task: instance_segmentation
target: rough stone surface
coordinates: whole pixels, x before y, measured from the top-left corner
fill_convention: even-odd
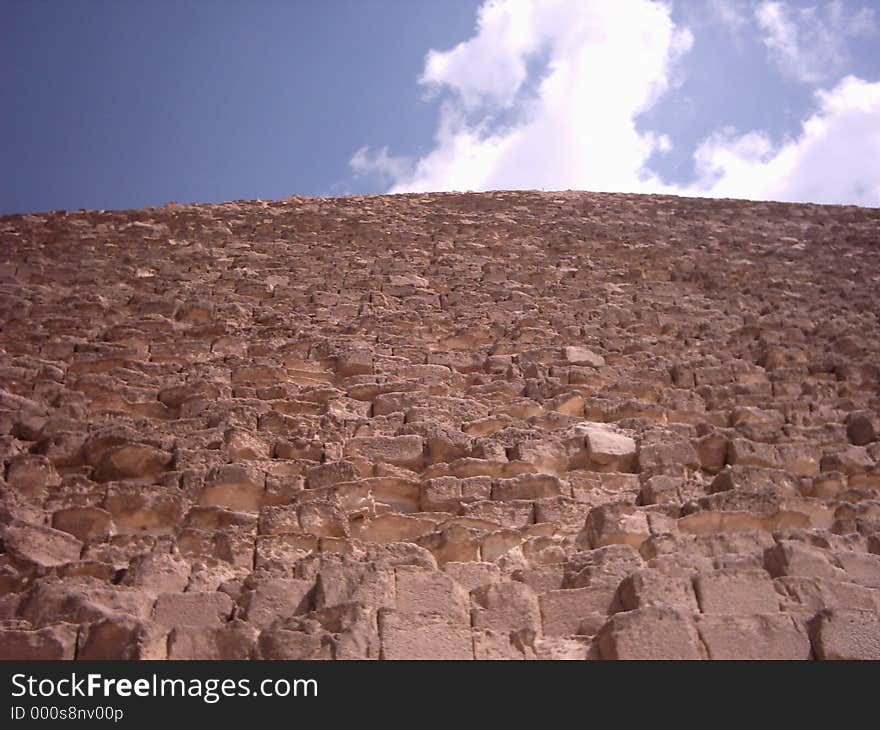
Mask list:
[[[0,217],[0,659],[879,659],[880,592],[880,211],[860,208],[572,192],[493,192],[237,202],[124,211],[77,211]]]
[[[874,612],[839,609],[828,609],[819,613],[812,622],[810,633],[817,658],[831,660],[880,660],[880,621]]]

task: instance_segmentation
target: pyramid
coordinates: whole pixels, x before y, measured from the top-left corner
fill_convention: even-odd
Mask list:
[[[25,659],[880,659],[880,209],[616,194],[518,191],[242,201],[118,211],[75,211],[0,217],[0,435],[4,468],[0,493],[0,658]]]

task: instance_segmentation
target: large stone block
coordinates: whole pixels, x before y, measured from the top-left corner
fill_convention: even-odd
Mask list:
[[[828,552],[800,541],[789,540],[780,542],[764,552],[764,565],[770,575],[775,578],[782,576],[824,577],[839,579],[846,579],[846,573],[834,564],[832,557]]]
[[[225,624],[232,614],[233,602],[227,594],[218,592],[204,592],[202,593],[167,593],[159,595],[155,604],[152,617],[153,622],[160,625],[169,627],[176,626],[212,626]]]
[[[425,570],[416,566],[406,566],[395,567],[397,610],[407,613],[436,613],[464,623],[469,623],[470,600],[468,592],[452,578],[442,572]]]
[[[578,543],[586,547],[597,548],[613,544],[624,544],[637,547],[651,535],[651,529],[648,514],[644,509],[619,503],[614,503],[593,508],[588,515],[583,529],[578,538]]]
[[[472,633],[474,652],[474,658],[481,661],[504,660],[521,660],[534,658],[534,653],[528,645],[522,641],[521,633],[515,633],[496,631],[485,629],[474,629]]]
[[[592,634],[604,624],[606,616],[614,609],[617,589],[616,583],[605,583],[583,588],[571,588],[547,591],[539,596],[542,621],[542,628],[544,636],[559,636],[579,634]]]
[[[700,609],[704,614],[745,614],[770,613],[779,611],[779,597],[768,574],[762,570],[724,569],[699,573],[694,580],[694,586]]]
[[[59,623],[38,629],[22,629],[0,628],[0,660],[14,660],[18,661],[75,659],[78,626],[70,623]]]
[[[216,506],[235,511],[256,512],[263,506],[266,480],[264,475],[252,467],[241,464],[229,464],[213,471],[209,476],[205,487],[199,496],[199,506]]]
[[[474,607],[472,611],[472,624],[474,628],[509,632],[526,629],[539,633],[541,629],[541,614],[537,596],[531,588],[520,582],[504,582],[480,587],[470,592]]]
[[[422,482],[420,488],[420,508],[424,511],[458,512],[462,504],[489,499],[492,491],[492,479],[487,476],[479,476],[463,478],[452,476],[446,476],[429,479]]]
[[[639,447],[638,456],[639,472],[658,472],[671,467],[679,466],[691,469],[697,469],[701,467],[702,462],[695,448],[689,441],[681,440],[670,440],[644,444]]]
[[[549,474],[528,473],[509,478],[498,479],[492,486],[492,499],[499,500],[533,500],[558,496],[565,493],[560,479]]]
[[[695,614],[699,609],[692,581],[689,576],[671,575],[647,569],[635,572],[622,581],[619,588],[619,597],[622,609],[626,611],[653,606],[674,608]]]
[[[246,624],[239,622],[232,622],[222,627],[196,626],[179,626],[172,629],[168,638],[168,659],[177,660],[243,660],[252,658],[257,640],[257,631]]]
[[[111,585],[93,577],[78,577],[61,580],[52,578],[40,580],[24,593],[18,607],[18,616],[28,621],[36,627],[48,626],[59,622],[84,623],[99,621],[110,616],[126,614],[142,620],[149,619],[155,599],[152,595],[140,589]]]
[[[334,560],[322,563],[318,577],[315,591],[315,607],[319,609],[353,602],[376,608],[381,607],[396,607],[395,576],[394,571],[390,567],[369,562],[339,561]]]
[[[818,577],[784,576],[773,580],[783,602],[795,607],[817,612],[826,608],[880,611],[880,590],[870,588],[850,582]]]
[[[153,659],[164,660],[167,656],[167,628],[160,625],[142,621],[131,616],[122,615],[110,617],[87,625],[79,633],[77,658],[85,660],[122,660]]]
[[[635,472],[637,468],[637,445],[634,439],[626,435],[617,432],[604,424],[594,423],[583,425],[589,459],[590,468],[597,471],[610,472]]]
[[[43,500],[51,489],[58,486],[61,482],[61,478],[49,459],[42,455],[26,454],[20,454],[10,459],[6,474],[6,484],[19,495],[28,499]]]
[[[100,482],[116,480],[151,478],[170,468],[173,459],[172,454],[145,444],[124,444],[109,449],[104,452],[95,470],[95,479]]]
[[[69,533],[78,539],[84,541],[106,537],[112,535],[115,531],[115,526],[112,519],[112,515],[106,510],[91,506],[74,506],[58,510],[52,514],[52,528]]]
[[[146,486],[119,483],[111,485],[108,489],[103,508],[111,514],[117,533],[127,533],[172,534],[179,528],[189,505],[188,501],[179,489],[169,489],[159,486]]]
[[[309,632],[281,627],[266,628],[261,632],[257,641],[254,658],[265,660],[319,660],[334,659],[334,654],[332,637],[325,632]]]
[[[462,660],[475,658],[470,626],[438,614],[420,614],[406,613],[389,609],[380,609],[378,616],[378,622],[381,641],[381,657],[385,659],[432,660]]]
[[[31,569],[35,569],[41,572],[53,567],[79,559],[84,544],[67,532],[49,528],[42,525],[19,523],[5,526],[2,532],[6,552],[13,563]]]
[[[183,556],[166,553],[150,552],[136,557],[132,559],[122,581],[124,585],[141,588],[154,594],[167,593],[182,593],[188,585],[191,573],[191,565]]]
[[[382,463],[391,464],[413,470],[423,469],[425,462],[424,443],[422,438],[417,435],[404,435],[393,437],[380,437],[354,438],[346,442],[344,449],[345,458],[354,460],[363,459],[372,463]]]
[[[681,659],[690,660],[707,658],[690,614],[672,609],[653,607],[616,614],[609,619],[599,632],[597,639],[600,655],[602,659],[633,660]]]
[[[836,608],[821,611],[810,624],[810,636],[817,659],[834,660],[880,660],[880,618],[875,611],[851,610],[844,608]]]
[[[696,616],[697,629],[711,659],[724,660],[746,659],[751,660],[801,660],[811,658],[811,645],[804,625],[793,616],[777,613],[746,616],[718,614]]]
[[[307,613],[311,608],[314,591],[314,582],[309,580],[286,578],[273,578],[256,581],[256,586],[242,593],[238,617],[259,629],[268,627],[277,620]]]

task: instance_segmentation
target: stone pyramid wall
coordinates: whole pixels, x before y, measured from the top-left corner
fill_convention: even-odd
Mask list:
[[[0,517],[0,653],[3,658],[562,658],[880,658],[880,210],[612,194],[501,192],[238,202],[113,212],[65,212],[0,217],[0,441],[4,463]]]

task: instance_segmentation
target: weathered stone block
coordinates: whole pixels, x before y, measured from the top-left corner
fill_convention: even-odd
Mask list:
[[[834,660],[880,660],[880,619],[874,611],[850,610],[842,607],[821,611],[810,624],[810,636],[817,659]]]
[[[381,641],[381,658],[386,659],[433,660],[454,660],[473,659],[474,653],[471,630],[467,625],[437,614],[419,614],[405,613],[389,609],[380,609],[378,616],[378,622]]]
[[[171,630],[168,640],[168,659],[177,660],[241,660],[250,659],[254,652],[257,636],[256,630],[240,622],[232,622],[222,627],[192,626],[177,626]]]
[[[418,471],[424,467],[424,443],[422,437],[415,435],[403,435],[405,436],[387,437],[355,438],[346,442],[344,450],[345,458],[350,459],[362,459],[374,463],[386,463]]]
[[[470,602],[468,592],[452,578],[442,572],[425,570],[415,566],[399,566],[395,568],[397,609],[409,613],[436,613],[464,623],[469,623]]]
[[[705,658],[700,640],[690,615],[673,609],[653,607],[616,614],[609,619],[599,632],[597,639],[600,654],[602,659],[631,660],[680,659],[692,660]]]
[[[311,609],[314,592],[314,582],[309,580],[286,578],[274,578],[258,581],[255,587],[244,592],[240,600],[239,618],[259,629],[267,628],[276,620],[307,613]]]
[[[523,583],[515,582],[504,582],[480,587],[471,592],[474,607],[472,611],[472,624],[474,628],[509,632],[527,629],[538,633],[541,629],[541,616],[538,598],[532,589]]]
[[[696,617],[697,630],[708,652],[709,659],[722,660],[744,659],[749,660],[802,660],[811,658],[811,646],[805,627],[795,617],[777,613],[746,616],[736,615],[702,615]]]
[[[621,582],[619,589],[619,597],[622,609],[626,611],[652,606],[676,608],[687,612],[696,613],[699,609],[691,578],[674,575],[669,575],[653,570],[640,570],[630,575]]]
[[[727,569],[699,573],[694,580],[694,586],[701,611],[706,614],[745,614],[770,613],[779,611],[779,599],[769,575],[764,570],[748,570]]]
[[[224,624],[231,617],[233,605],[231,598],[226,593],[212,592],[204,593],[167,593],[159,595],[154,606],[152,620],[159,625],[170,627],[175,626],[211,626]]]
[[[613,610],[617,588],[616,583],[605,583],[583,588],[570,588],[550,591],[539,595],[543,634],[547,636],[563,636],[583,633],[585,628],[595,622],[595,616],[600,616],[599,627],[604,623],[604,617]]]
[[[59,623],[34,630],[30,629],[14,629],[0,628],[0,660],[30,661],[35,660],[73,660],[76,652],[77,626],[71,623]]]

